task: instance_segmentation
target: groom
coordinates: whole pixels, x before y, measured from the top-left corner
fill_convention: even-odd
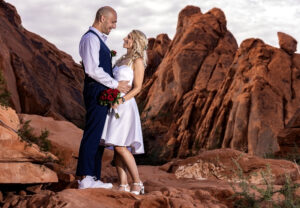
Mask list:
[[[85,72],[84,89],[83,93],[86,110],[86,123],[83,136],[80,147],[77,169],[76,175],[84,177],[79,183],[79,189],[90,188],[112,188],[112,183],[104,183],[100,181],[101,169],[101,163],[104,147],[100,146],[99,145],[107,114],[108,107],[99,105],[98,100],[100,92],[108,88],[116,88],[125,93],[129,91],[131,87],[128,84],[129,81],[122,81],[118,82],[113,79],[111,59],[111,53],[105,42],[111,30],[116,28],[117,18],[117,12],[112,8],[107,6],[101,8],[97,11],[93,26],[85,33],[81,39],[79,47],[80,56],[81,56]]]

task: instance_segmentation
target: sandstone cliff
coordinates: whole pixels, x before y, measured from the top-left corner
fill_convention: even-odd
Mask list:
[[[83,126],[84,114],[83,100],[82,95],[83,71],[79,65],[74,62],[71,56],[58,49],[46,40],[39,36],[26,30],[22,25],[20,16],[17,13],[15,7],[2,0],[0,0],[0,43],[1,47],[0,54],[0,68],[7,84],[7,89],[11,94],[11,103],[14,109],[19,113],[36,114],[46,116],[50,116],[60,120],[69,120],[79,126]]]
[[[19,119],[16,113],[13,109],[0,106],[0,122],[1,120],[0,129],[0,184],[22,184],[41,183],[58,182],[57,174],[42,164],[46,162],[53,160],[57,160],[57,157],[56,157],[50,153],[42,152],[37,145],[27,142],[23,140],[18,136],[17,131],[19,129],[20,125]]]
[[[160,153],[167,158],[175,157],[178,155],[184,155],[191,150],[195,139],[195,134],[198,128],[197,122],[201,122],[205,116],[208,109],[217,91],[220,87],[227,74],[228,69],[232,62],[237,48],[236,40],[226,27],[226,21],[224,13],[219,9],[214,8],[205,14],[201,13],[200,9],[196,7],[188,6],[180,12],[175,36],[161,63],[152,78],[146,85],[149,89],[146,96],[144,91],[142,94],[145,98],[142,106],[143,110],[142,117],[144,132],[148,141],[149,152],[159,149]]]
[[[145,85],[146,89],[139,96],[143,97],[141,105],[143,109],[142,119],[149,155],[155,155],[167,160],[173,157],[185,157],[206,149],[231,148],[262,156],[267,153],[272,153],[279,150],[277,139],[279,131],[283,129],[300,106],[299,80],[299,54],[295,53],[297,41],[285,33],[278,33],[280,45],[280,49],[268,45],[258,39],[249,39],[242,42],[238,49],[235,39],[226,27],[226,19],[224,14],[221,10],[214,8],[203,15],[197,7],[188,6],[180,12],[178,22],[176,34],[160,65],[153,76]]]

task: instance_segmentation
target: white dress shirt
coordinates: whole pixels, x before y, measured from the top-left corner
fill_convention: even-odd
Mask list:
[[[114,80],[108,73],[106,73],[102,67],[98,67],[100,63],[99,62],[100,41],[96,35],[92,33],[86,33],[81,39],[79,46],[79,52],[83,62],[86,74],[93,79],[109,88],[113,88],[114,89],[118,87],[118,81]],[[107,38],[107,36],[100,32],[95,28],[94,27],[90,27],[89,29],[97,33],[103,42],[105,42]]]

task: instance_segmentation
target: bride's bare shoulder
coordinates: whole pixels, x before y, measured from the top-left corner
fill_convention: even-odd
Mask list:
[[[144,66],[144,63],[142,58],[138,58],[134,60],[133,65],[136,67]]]

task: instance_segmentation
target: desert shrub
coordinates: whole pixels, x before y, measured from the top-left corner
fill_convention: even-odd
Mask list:
[[[10,101],[11,95],[7,90],[5,86],[6,86],[6,83],[1,70],[0,71],[0,105],[3,106],[7,107],[10,106]]]
[[[234,192],[230,199],[234,199],[233,207],[238,208],[258,208],[263,207],[286,208],[300,208],[300,198],[295,195],[296,189],[300,187],[300,185],[292,182],[291,177],[285,174],[285,181],[283,186],[279,189],[274,189],[274,180],[271,169],[268,165],[266,170],[260,172],[263,180],[262,188],[255,184],[251,184],[248,182],[251,176],[245,176],[242,169],[237,161],[238,160],[233,160],[236,167],[235,174],[237,175],[240,182],[237,183],[238,189],[233,182],[230,184]],[[274,199],[275,194],[279,193],[283,196],[283,200],[277,199],[279,200]]]
[[[33,134],[33,129],[30,125],[31,120],[28,120],[23,123],[21,127],[18,131],[18,134],[21,139],[29,143],[30,144],[35,143],[33,144],[37,144],[42,151],[50,151],[51,149],[51,142],[47,139],[49,135],[49,131],[46,129],[41,131],[41,135],[37,136]]]

